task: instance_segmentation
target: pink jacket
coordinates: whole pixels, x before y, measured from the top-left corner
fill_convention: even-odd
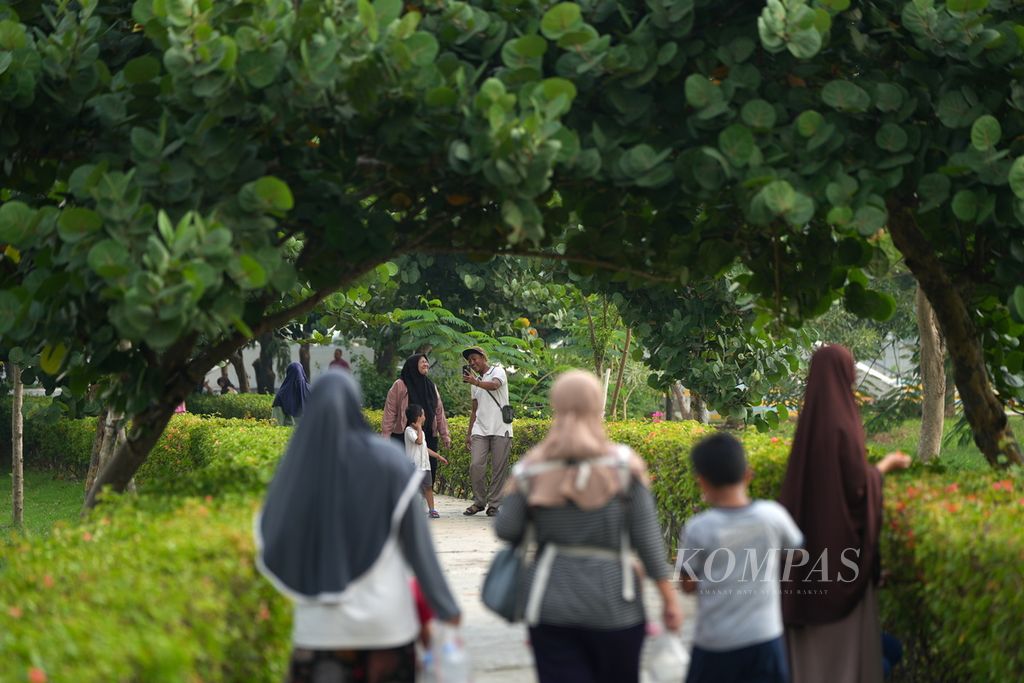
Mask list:
[[[402,434],[406,426],[406,419],[405,414],[409,403],[407,386],[399,379],[394,382],[387,395],[383,411],[382,426],[382,433],[385,437],[394,434]],[[434,434],[442,438],[449,437],[449,430],[441,398],[438,393],[437,403],[433,425]]]

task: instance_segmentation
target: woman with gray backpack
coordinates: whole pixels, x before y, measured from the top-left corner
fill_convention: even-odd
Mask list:
[[[670,581],[671,572],[643,462],[631,448],[609,441],[603,423],[603,388],[594,374],[578,370],[565,373],[554,382],[550,397],[554,417],[547,437],[517,463],[496,523],[497,536],[521,548],[535,538],[538,553],[528,569],[520,594],[522,615],[529,627],[539,683],[637,683],[646,621],[633,551],[639,556],[647,576],[655,580],[662,599],[664,626],[677,631],[682,621],[677,595]]]

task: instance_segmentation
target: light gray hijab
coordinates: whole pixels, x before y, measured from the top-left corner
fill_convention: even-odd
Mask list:
[[[282,593],[294,599],[334,603],[345,588],[369,569],[380,554],[391,530],[393,512],[413,476],[421,476],[399,446],[371,430],[362,413],[359,384],[346,372],[329,372],[314,383],[304,414],[270,483],[262,510],[256,516],[254,527],[257,547],[256,566]]]

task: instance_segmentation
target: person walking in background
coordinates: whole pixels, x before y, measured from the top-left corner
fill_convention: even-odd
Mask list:
[[[439,565],[424,516],[410,504],[420,487],[421,476],[398,446],[374,435],[362,412],[358,383],[349,373],[328,372],[315,383],[301,423],[296,428],[254,521],[257,568],[277,589],[294,602],[293,647],[288,683],[413,683],[416,667],[414,644],[420,630],[408,569],[412,570],[430,607],[439,619],[458,625],[460,612]]]
[[[234,393],[238,393],[237,389],[231,381],[228,375],[228,370],[226,366],[221,368],[221,376],[216,380],[220,391],[221,395],[225,395]]]
[[[531,525],[540,551],[528,573],[525,615],[540,683],[637,683],[646,620],[632,550],[636,549],[648,576],[655,580],[662,599],[662,617],[668,630],[678,630],[682,620],[677,594],[670,581],[670,567],[643,461],[629,447],[608,441],[603,422],[603,389],[594,374],[576,370],[561,375],[553,384],[550,397],[553,416],[549,433],[516,467],[494,529],[499,537],[518,545]]]
[[[423,408],[428,418],[424,423],[423,430],[427,447],[435,452],[439,452],[439,439],[447,448],[451,448],[451,440],[443,403],[436,387],[429,378],[430,362],[425,354],[415,354],[406,359],[399,378],[393,383],[386,396],[382,420],[382,434],[391,438],[404,445],[405,441],[406,410],[410,404],[417,404]],[[430,459],[432,481],[436,481],[438,459]]]
[[[447,465],[447,461],[435,451],[426,446],[423,425],[425,421],[425,412],[421,406],[411,403],[406,410],[405,452],[417,469],[423,473],[423,481],[421,487],[421,491],[428,506],[428,513],[431,518],[441,517],[434,506],[433,484],[430,461],[436,459]]]
[[[867,462],[864,432],[852,391],[855,375],[853,356],[846,348],[834,345],[821,347],[812,357],[805,395],[779,500],[804,533],[808,562],[795,564],[788,578],[791,586],[800,586],[800,592],[783,590],[782,607],[793,683],[819,683],[826,680],[838,683],[874,683],[883,679],[882,639],[876,588],[879,575],[879,539],[882,511],[882,475],[910,465],[910,458],[902,453],[889,453],[876,467]]]
[[[687,683],[788,683],[789,677],[784,641],[780,601],[780,560],[784,551],[801,548],[803,536],[784,507],[773,501],[750,501],[747,488],[751,476],[741,442],[725,432],[704,439],[691,451],[692,464],[704,497],[711,509],[690,518],[681,534],[676,566],[686,592],[698,592],[698,617]]]
[[[336,348],[334,352],[334,356],[329,365],[329,369],[351,370],[350,365],[343,357],[342,349]]]
[[[509,396],[506,371],[501,367],[489,365],[485,352],[479,346],[464,350],[462,356],[469,362],[468,368],[464,367],[463,382],[471,384],[472,405],[466,442],[467,447],[471,453],[470,475],[473,492],[473,503],[464,511],[464,515],[474,515],[486,509],[487,516],[497,516],[508,473],[508,463],[513,433],[512,424],[504,421],[502,407],[509,404]],[[491,469],[490,485],[486,484],[488,461]]]
[[[275,396],[272,405],[272,415],[280,426],[292,426],[298,424],[310,394],[309,384],[301,364],[293,361],[287,368],[285,378]]]

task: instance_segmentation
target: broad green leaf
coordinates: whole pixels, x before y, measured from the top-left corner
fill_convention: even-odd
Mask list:
[[[1011,296],[1009,304],[1011,309],[1014,313],[1017,320],[1024,323],[1024,286],[1017,285],[1015,288]]]
[[[125,78],[129,83],[136,84],[146,83],[157,77],[160,72],[160,62],[154,57],[150,55],[146,55],[131,60],[124,65],[124,74]]]
[[[882,321],[888,320],[895,313],[896,307],[895,299],[887,294],[868,289],[857,282],[846,285],[844,296],[844,303],[847,309],[856,316]]]
[[[828,83],[823,89],[821,95],[824,102],[831,107],[840,111],[858,113],[867,111],[871,102],[870,97],[864,89],[850,81],[836,80]]]
[[[546,99],[553,100],[557,97],[562,96],[566,97],[570,102],[576,97],[577,91],[576,86],[569,80],[562,78],[548,78],[541,82],[541,89]]]
[[[267,282],[267,273],[263,266],[254,258],[247,254],[241,254],[232,267],[232,276],[242,289],[257,289],[263,287]]]
[[[359,21],[365,29],[369,38],[372,42],[376,42],[379,38],[379,26],[375,9],[371,3],[367,0],[358,0],[357,4]]]
[[[143,127],[133,127],[130,133],[130,140],[132,148],[141,159],[145,160],[154,159],[160,156],[163,150],[163,142],[157,134]]]
[[[687,77],[684,86],[687,102],[692,106],[699,109],[708,106],[712,99],[712,94],[715,87],[707,77],[696,73]]]
[[[40,355],[40,369],[44,372],[50,375],[55,375],[60,369],[67,354],[67,348],[62,342],[55,345],[49,344],[45,345]]]
[[[938,173],[931,173],[922,177],[918,184],[917,193],[920,204],[918,210],[922,213],[932,210],[940,206],[948,199],[951,187],[951,182],[948,176]]]
[[[517,54],[526,58],[538,58],[543,56],[547,51],[549,43],[540,36],[534,35],[527,35],[509,42],[512,50]]]
[[[255,212],[266,212],[280,214],[291,209],[294,204],[294,199],[290,189],[285,182],[273,176],[265,176],[257,180],[244,185],[239,192],[239,203],[245,210]]]
[[[971,133],[972,146],[979,151],[987,151],[993,149],[998,143],[1002,134],[1002,130],[999,121],[994,117],[990,115],[983,115],[976,119],[972,126]]]
[[[885,227],[887,220],[887,212],[875,206],[864,206],[856,210],[853,220],[850,226],[857,230],[858,233],[866,237],[874,234],[879,230]]]
[[[894,112],[899,110],[903,103],[903,91],[898,87],[889,83],[879,83],[875,89],[875,105],[880,111],[887,112]]]
[[[875,137],[876,144],[882,149],[894,153],[902,151],[906,146],[908,141],[908,137],[905,131],[898,124],[892,123],[885,123],[878,130]]]
[[[418,31],[403,42],[408,50],[412,62],[415,66],[424,67],[433,63],[437,57],[439,49],[439,45],[436,38],[431,34],[422,31]]]
[[[579,30],[583,25],[581,9],[575,2],[563,2],[555,5],[546,11],[541,21],[541,30],[545,37],[555,40],[567,33]]]
[[[761,190],[760,194],[768,209],[773,213],[777,215],[783,214],[792,209],[796,202],[796,192],[789,182],[782,180],[778,180],[770,183]]]
[[[988,6],[989,0],[947,0],[946,5],[947,9],[952,12],[964,13],[969,12],[975,12],[983,10]]]
[[[424,97],[424,101],[428,106],[437,107],[450,107],[455,105],[458,101],[458,95],[454,90],[446,86],[440,86],[427,91]]]
[[[36,212],[24,203],[16,200],[12,200],[0,204],[0,243],[12,244],[18,246],[23,246],[31,235]]]
[[[746,165],[756,146],[753,134],[750,129],[741,124],[733,124],[720,133],[718,140],[719,149],[735,166],[742,167]]]
[[[824,123],[824,117],[818,112],[814,110],[808,110],[801,113],[796,120],[796,127],[801,136],[807,138],[811,138],[817,133]]]
[[[776,113],[774,107],[766,101],[761,99],[754,99],[745,103],[741,111],[741,118],[746,124],[755,130],[760,131],[766,131],[770,130],[775,126],[776,120]]]
[[[100,276],[106,278],[115,278],[129,273],[132,267],[129,253],[123,245],[114,240],[106,239],[95,244],[89,252],[87,260],[90,268]]]
[[[100,229],[102,225],[102,219],[96,212],[90,209],[79,207],[71,207],[63,210],[58,220],[58,233],[65,242],[76,242]]]
[[[1010,169],[1008,178],[1011,189],[1018,198],[1024,200],[1024,156],[1016,158]]]
[[[0,290],[0,335],[5,335],[10,331],[18,320],[19,315],[22,309],[21,301],[11,292],[7,290]]]
[[[962,221],[972,221],[976,218],[979,208],[979,199],[976,193],[970,190],[960,190],[954,195],[952,203],[952,209],[955,216]]]

